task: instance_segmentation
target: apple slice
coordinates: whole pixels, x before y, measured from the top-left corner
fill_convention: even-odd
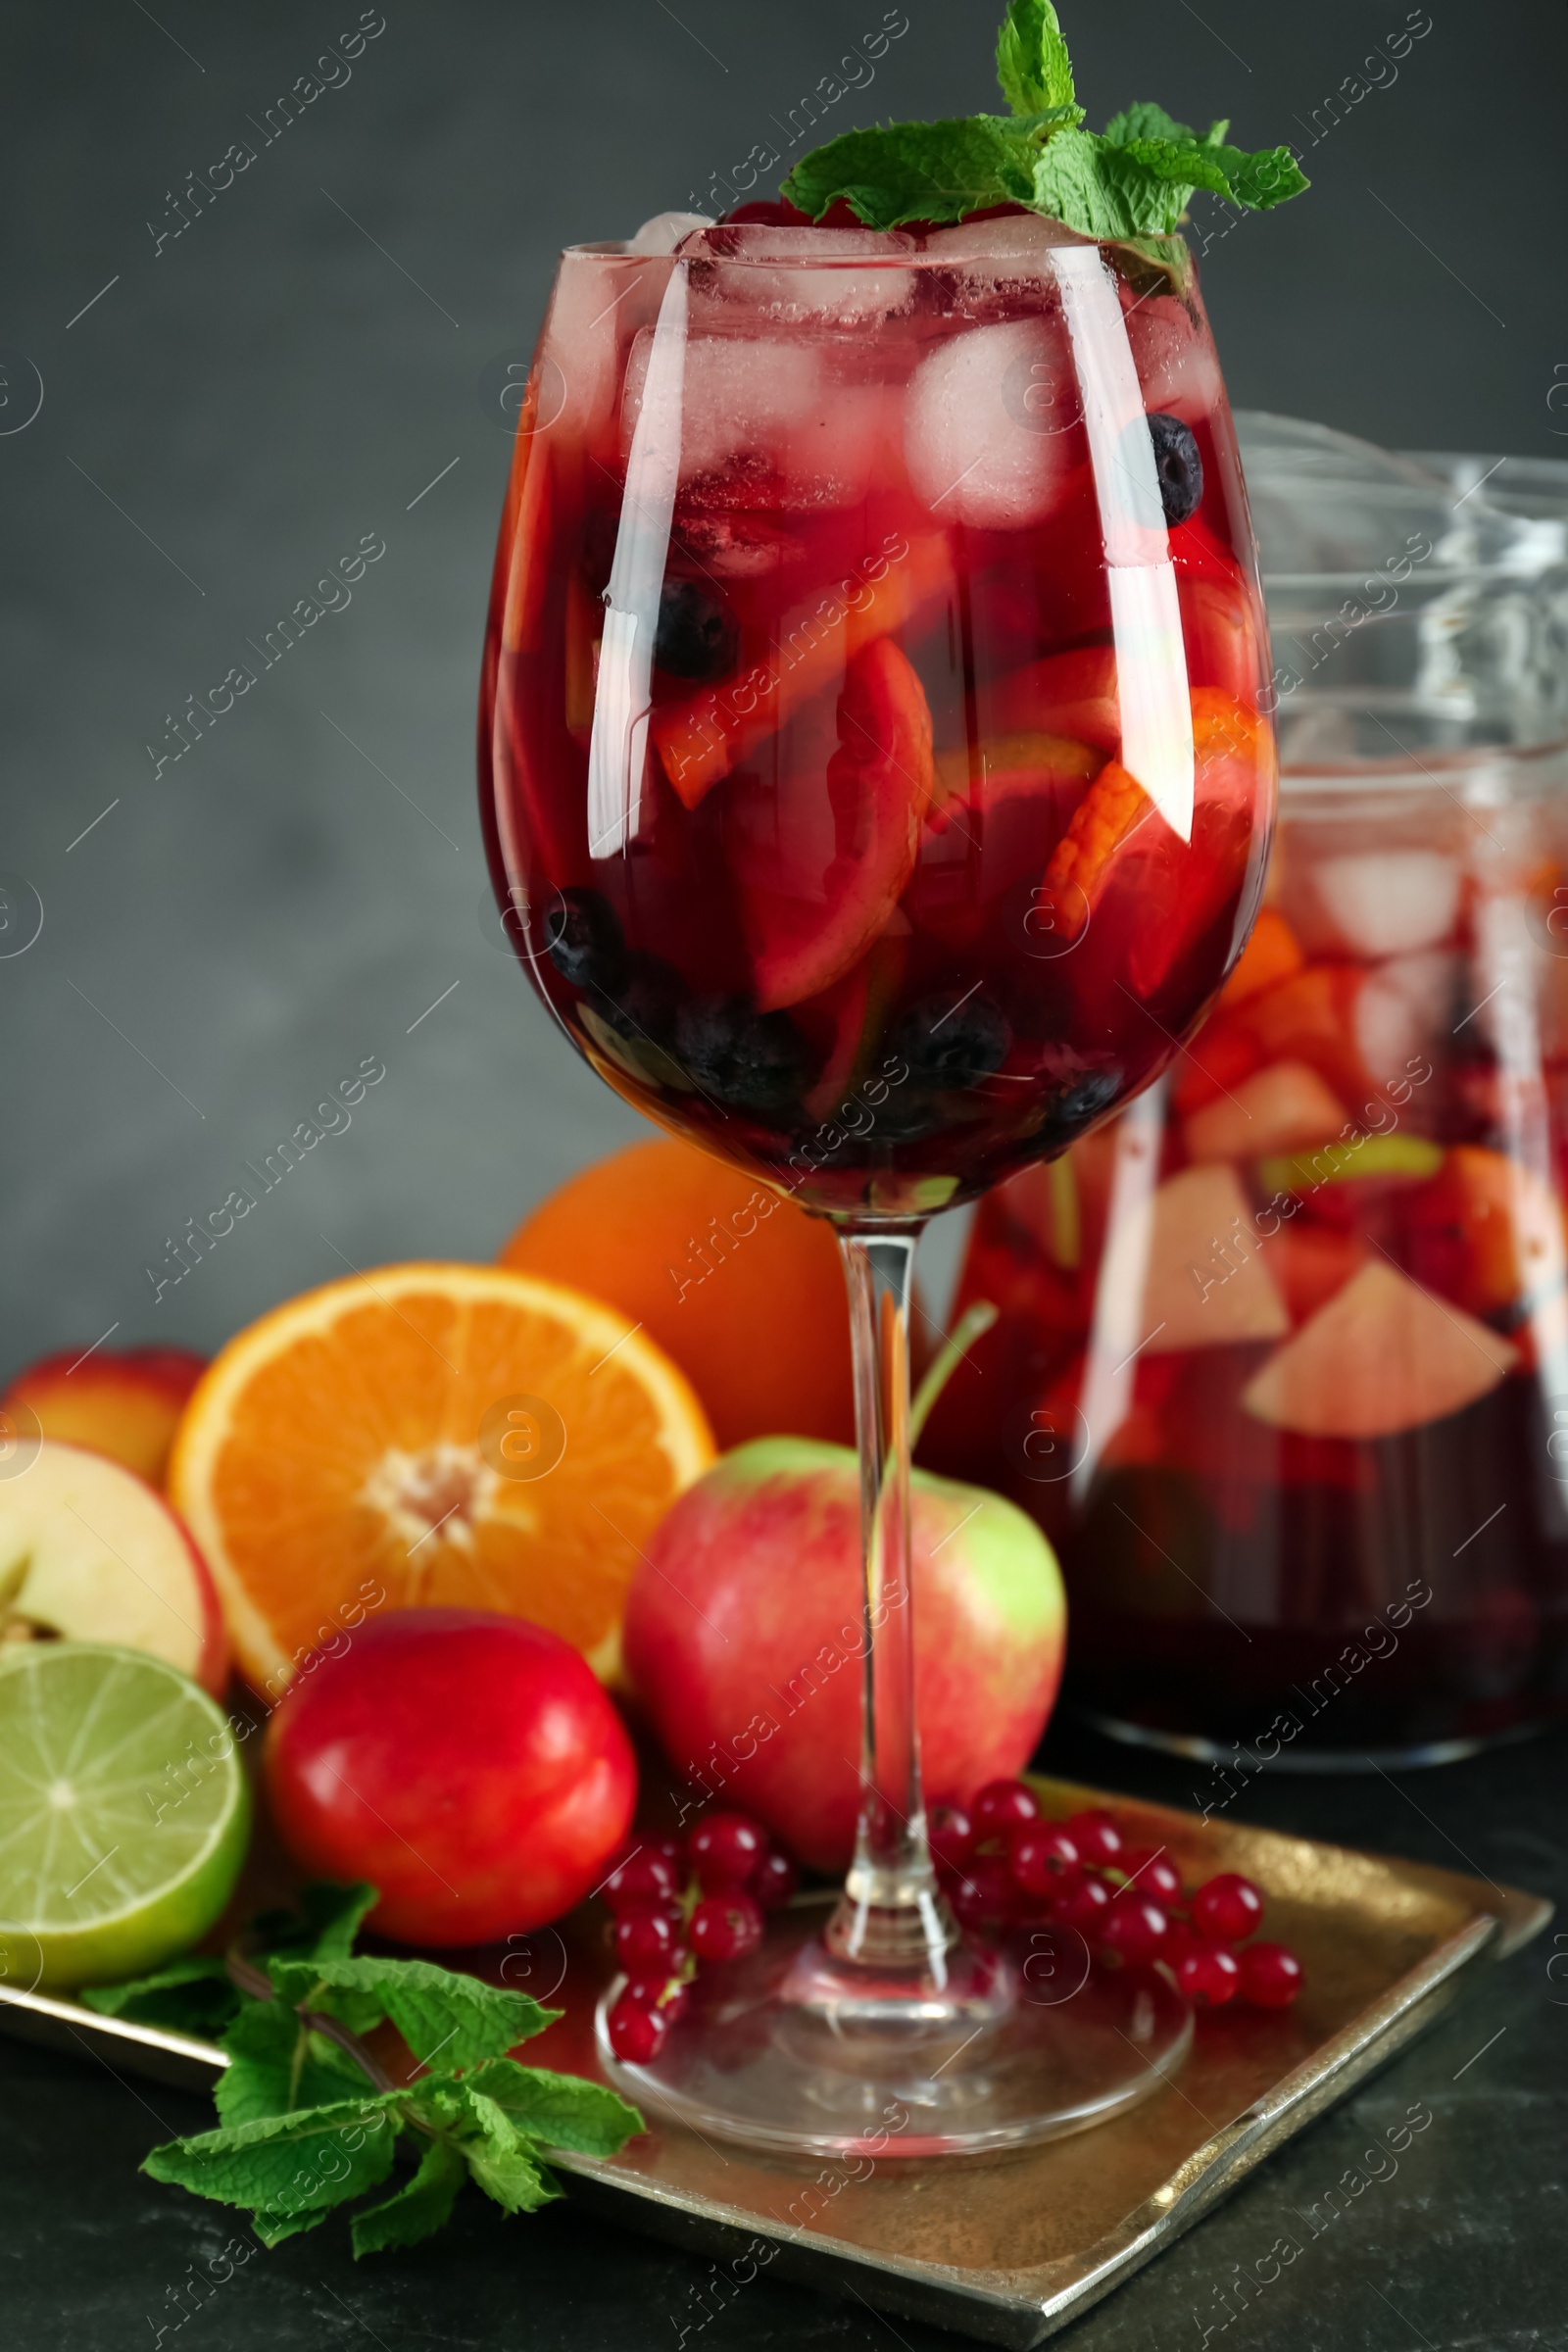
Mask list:
[[[156,1656],[188,1674],[216,1696],[223,1691],[228,1667],[225,1632],[213,1578],[181,1521],[149,1485],[117,1463],[84,1447],[45,1437],[28,1466],[0,1483],[0,1642],[62,1637],[131,1648]]]
[[[912,871],[933,781],[932,722],[921,682],[906,656],[885,636],[856,655],[837,700],[838,748],[827,761],[825,781],[815,764],[771,788],[738,781],[730,792],[724,842],[754,968],[757,1004],[764,1012],[818,995],[849,972],[882,931]]]
[[[1258,1420],[1306,1437],[1365,1440],[1391,1436],[1445,1419],[1490,1394],[1520,1360],[1518,1348],[1456,1306],[1441,1302],[1383,1259],[1368,1263],[1260,1369],[1242,1394],[1242,1405]]]
[[[1270,1065],[1244,1080],[1229,1094],[1193,1112],[1184,1123],[1189,1158],[1197,1162],[1289,1153],[1338,1135],[1345,1122],[1344,1108],[1319,1074],[1302,1062],[1287,1060]]]
[[[0,1401],[0,1415],[24,1406],[35,1416],[43,1434],[106,1454],[156,1486],[162,1487],[174,1432],[190,1395],[206,1367],[206,1359],[181,1348],[146,1347],[116,1351],[68,1348],[38,1359],[16,1377]]]
[[[1267,1267],[1240,1180],[1231,1166],[1222,1162],[1184,1170],[1162,1183],[1148,1203],[1111,1235],[1100,1288],[1106,1294],[1131,1281],[1140,1256],[1145,1266],[1140,1336],[1145,1352],[1154,1355],[1218,1346],[1253,1343],[1282,1338],[1289,1329],[1288,1314]]]

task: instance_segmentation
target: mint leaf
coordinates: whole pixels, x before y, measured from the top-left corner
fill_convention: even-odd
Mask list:
[[[842,197],[865,225],[885,231],[911,220],[954,222],[974,212],[1009,202],[1030,202],[1034,143],[1026,126],[1003,117],[981,116],[937,122],[895,124],[846,132],[801,160],[783,183],[782,196],[814,220],[819,219]]]
[[[154,2148],[140,2168],[152,2178],[227,2204],[256,2207],[266,2216],[290,2220],[302,2213],[326,2209],[380,2182],[390,2170],[400,2121],[394,2111],[403,2094],[397,2091],[350,2099],[220,2129]]]
[[[323,1882],[307,1886],[299,1895],[305,1924],[311,1936],[310,1954],[316,1958],[348,1956],[366,1917],[379,1899],[379,1889],[365,1882],[346,1886]]]
[[[258,2210],[252,2217],[251,2228],[263,2244],[270,2249],[289,2237],[320,2226],[327,2219],[327,2208],[291,2215]]]
[[[1079,122],[1083,111],[1075,108],[1075,92],[1070,61],[1054,8],[1048,0],[1010,0],[997,43],[997,78],[1015,115],[1030,115],[1061,108],[1073,108]]]
[[[365,2079],[351,2057],[320,2036],[310,2033],[291,2007],[277,2000],[248,2001],[223,2037],[229,2062],[214,2088],[215,2103],[226,2127],[342,2100],[363,2088]]]
[[[229,1981],[221,1958],[191,1955],[144,1977],[114,1985],[83,1987],[79,1998],[96,2012],[210,2039],[218,2037],[242,2008],[242,1996]]]
[[[478,2187],[510,2213],[531,2211],[562,2194],[529,2136],[517,2129],[500,2103],[464,2080],[455,2085],[463,2120],[455,2140]]]
[[[1213,135],[1225,126],[1216,124],[1206,140],[1141,136],[1128,140],[1119,152],[1153,179],[1169,183],[1180,195],[1183,208],[1194,189],[1201,188],[1249,209],[1265,210],[1302,191],[1308,184],[1288,148],[1250,153],[1218,142]]]
[[[351,2024],[350,2009],[388,2017],[421,2066],[440,2060],[443,2071],[472,2066],[486,2058],[504,2056],[513,2046],[538,2033],[562,2013],[545,2009],[525,1993],[493,1986],[423,1961],[359,1957],[270,1961],[269,1972],[282,2001],[321,2009]]]
[[[1102,134],[1087,132],[1056,13],[1049,0],[1010,0],[998,38],[996,72],[1013,115],[887,125],[847,132],[800,160],[783,184],[782,195],[814,221],[842,199],[865,225],[885,231],[912,221],[950,222],[1010,203],[1032,209],[1097,240],[1126,241],[1174,233],[1190,196],[1200,187],[1249,209],[1266,209],[1302,191],[1308,184],[1287,148],[1248,152],[1225,144],[1229,122],[1215,122],[1203,138],[1152,102],[1138,102],[1113,118]]]
[[[1167,140],[1173,142],[1192,142],[1197,135],[1191,127],[1176,121],[1155,104],[1136,103],[1110,120],[1101,137],[1112,146],[1125,147],[1137,139]],[[1213,128],[1222,134],[1228,124],[1216,124]]]
[[[488,2061],[464,2079],[466,2087],[491,2100],[519,2132],[545,2146],[602,2158],[616,2153],[628,2138],[646,2128],[639,2112],[608,2087],[581,2078],[531,2068],[508,2058]]]
[[[456,2195],[468,2175],[464,2157],[446,2140],[430,2140],[414,2177],[390,2198],[352,2217],[351,2231],[355,2259],[368,2253],[413,2244],[430,2235],[448,2220]]]

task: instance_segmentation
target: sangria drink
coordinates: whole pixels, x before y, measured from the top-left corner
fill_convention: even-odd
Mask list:
[[[1240,953],[1259,893],[1275,769],[1272,731],[1260,712],[1265,644],[1235,438],[1186,249],[1104,247],[1024,213],[914,234],[741,223],[692,232],[673,257],[578,248],[564,257],[510,489],[489,625],[481,733],[485,815],[495,878],[533,980],[580,1054],[637,1107],[831,1213],[908,1215],[962,1200],[1086,1132],[1168,1059]]]
[[[637,1107],[835,1222],[847,1280],[855,1360],[865,1665],[856,1850],[832,1915],[787,1914],[680,2009],[626,1978],[599,2013],[600,2062],[634,2096],[709,2132],[792,2155],[889,2149],[904,2158],[1003,2148],[1079,2129],[1150,2093],[1187,2051],[1192,2015],[1152,1941],[1105,1956],[1077,1935],[1083,1969],[1039,1984],[1004,1937],[959,1935],[928,1839],[916,1723],[908,1466],[910,1265],[923,1218],[1087,1136],[1170,1061],[1241,955],[1261,890],[1276,776],[1262,619],[1235,436],[1178,218],[1198,184],[1263,207],[1305,184],[1285,151],[1251,156],[1144,105],[1088,133],[1054,8],[1010,0],[996,56],[1009,116],[851,131],[794,167],[783,196],[718,225],[663,216],[629,244],[564,254],[520,425],[496,567],[481,705],[481,794],[494,880],[517,947],[549,1010],[597,1073]]]
[[[1547,749],[1462,758],[1431,752],[1419,768],[1288,779],[1266,906],[1213,1015],[1172,1071],[1111,1129],[982,1203],[959,1292],[1003,1313],[943,1411],[927,1458],[992,1480],[1032,1509],[1059,1544],[1072,1597],[1069,1690],[1102,1723],[1130,1737],[1210,1751],[1238,1768],[1439,1758],[1568,1709],[1568,1347],[1564,1205],[1568,1177],[1568,824],[1561,755]]]

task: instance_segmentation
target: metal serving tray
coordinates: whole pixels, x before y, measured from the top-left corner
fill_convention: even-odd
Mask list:
[[[1547,1902],[1459,1874],[1141,1803],[1061,1781],[1037,1782],[1047,1811],[1063,1815],[1090,1803],[1108,1806],[1137,1845],[1164,1847],[1189,1885],[1226,1868],[1244,1871],[1266,1889],[1269,1930],[1299,1952],[1307,1977],[1301,1999],[1285,2013],[1223,2011],[1199,2020],[1193,2054],[1170,2085],[1121,2117],[1079,2135],[998,2160],[916,2164],[887,2158],[797,2167],[713,2144],[679,2127],[656,2125],[613,2160],[557,2159],[570,2193],[611,2220],[677,2242],[717,2261],[721,2277],[739,2285],[762,2271],[1004,2345],[1029,2348],[1053,2334],[1169,2244],[1285,2140],[1348,2093],[1435,2020],[1488,1965],[1514,1952],[1548,1922]],[[582,1915],[514,1950],[465,1956],[476,1972],[552,1998],[565,2015],[527,2048],[530,2061],[594,2075],[592,2009],[609,1963],[596,1920]],[[223,2064],[222,2052],[201,2040],[101,2016],[74,2002],[0,1985],[0,2030],[164,2081],[205,2088]]]

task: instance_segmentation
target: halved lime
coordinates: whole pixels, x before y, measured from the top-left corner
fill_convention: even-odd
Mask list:
[[[130,1978],[197,1941],[222,1910],[244,1858],[250,1820],[249,1794],[229,1720],[218,1704],[176,1669],[149,1653],[65,1641],[0,1650],[0,1975],[10,1986],[67,1986]]]

